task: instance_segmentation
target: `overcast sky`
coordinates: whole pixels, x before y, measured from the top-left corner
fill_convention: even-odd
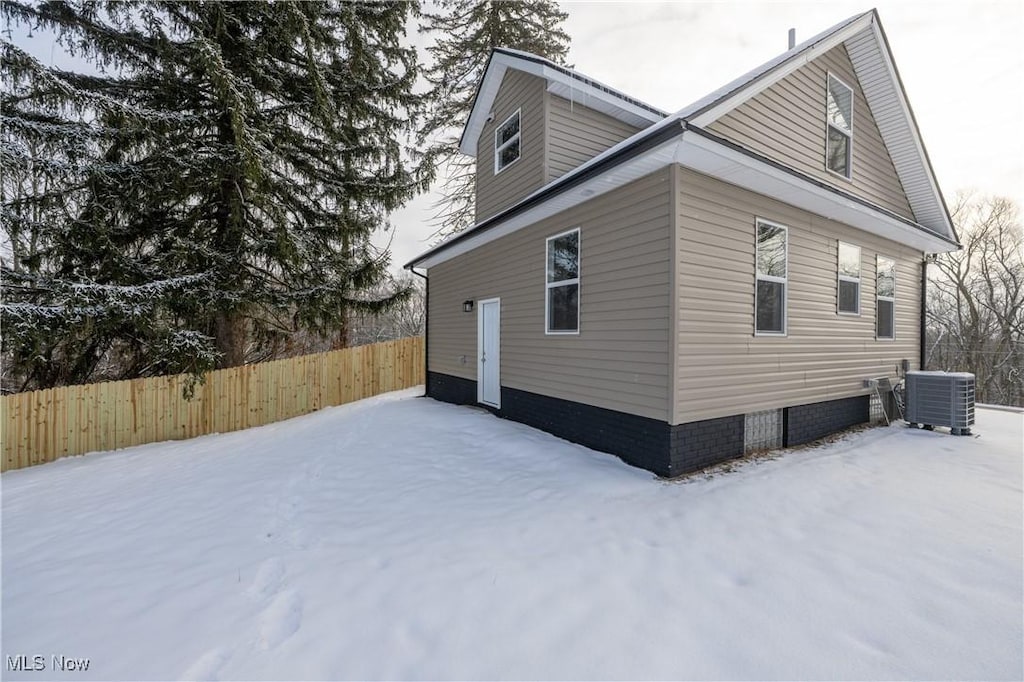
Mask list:
[[[961,188],[1008,196],[1024,207],[1024,1],[1004,2],[880,2],[875,3],[947,204]],[[569,16],[565,26],[572,39],[569,61],[576,70],[667,111],[675,111],[786,50],[788,28],[796,28],[798,43],[854,15],[872,8],[871,3],[820,2],[563,2]],[[426,194],[393,216],[392,262],[396,270],[430,246],[432,196]]]

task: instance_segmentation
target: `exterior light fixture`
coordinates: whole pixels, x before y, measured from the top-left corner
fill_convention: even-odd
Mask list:
[[[463,311],[467,313],[472,313],[474,306],[474,300],[467,300],[463,302]]]

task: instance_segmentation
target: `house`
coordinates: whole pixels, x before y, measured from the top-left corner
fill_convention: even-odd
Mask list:
[[[960,248],[876,11],[871,10],[827,30],[675,113],[667,113],[535,55],[504,49],[493,50],[461,140],[461,150],[477,158],[476,224],[410,262],[427,275],[427,394],[442,401],[485,406],[498,414],[602,451],[663,476],[674,476],[737,456],[756,446],[800,444],[869,419],[869,378],[896,377],[921,365],[926,255]]]

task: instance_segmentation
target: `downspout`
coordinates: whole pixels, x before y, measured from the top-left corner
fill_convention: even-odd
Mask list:
[[[927,283],[928,279],[927,275],[929,259],[927,253],[922,260],[920,289],[919,350],[919,369],[924,372],[927,356],[926,343],[927,315]]]
[[[425,285],[424,314],[424,374],[425,396],[430,396],[429,375],[429,368],[428,364],[429,354],[429,279],[426,274],[422,274],[416,271],[412,265],[406,268],[413,274],[422,278]]]

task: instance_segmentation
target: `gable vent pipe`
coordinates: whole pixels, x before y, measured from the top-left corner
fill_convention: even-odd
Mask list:
[[[795,47],[796,43],[796,28],[790,28],[788,32],[788,49],[791,50]]]

